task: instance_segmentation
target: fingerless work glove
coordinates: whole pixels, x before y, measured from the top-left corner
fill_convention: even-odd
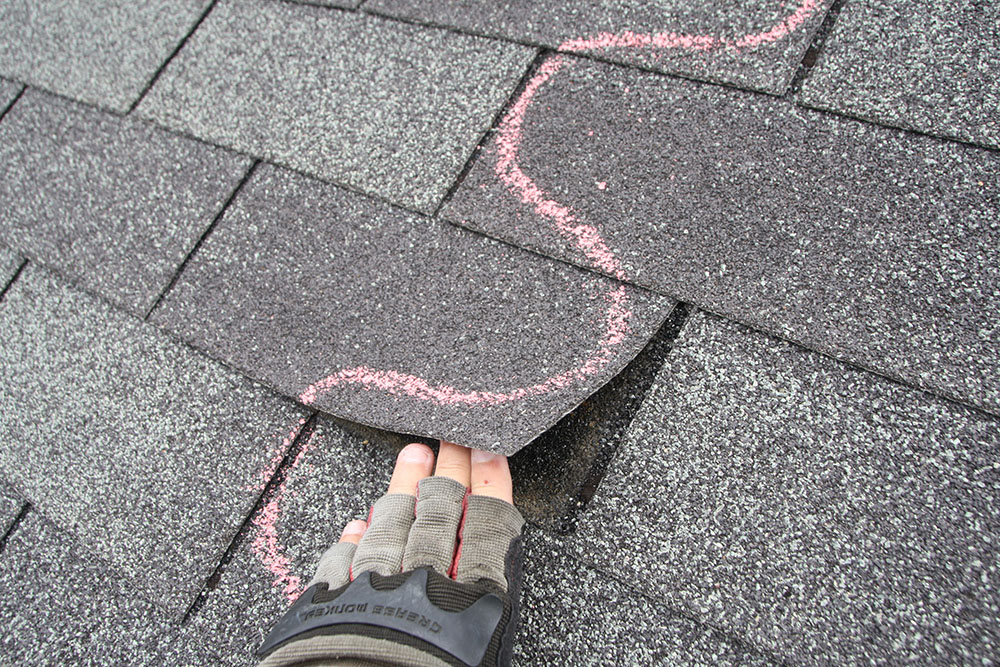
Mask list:
[[[521,580],[521,534],[525,522],[515,507],[502,499],[470,494],[463,485],[447,477],[428,477],[419,482],[417,498],[408,494],[386,494],[373,505],[361,544],[337,543],[323,555],[308,588],[273,629],[257,653],[264,658],[261,667],[281,667],[297,665],[381,665],[431,667],[509,666],[518,617]]]

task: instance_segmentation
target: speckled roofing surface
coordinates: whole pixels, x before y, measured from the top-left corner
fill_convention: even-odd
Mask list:
[[[394,453],[409,440],[441,438],[514,454],[515,501],[527,517],[525,590],[515,664],[987,664],[1000,653],[1000,369],[1000,236],[996,10],[989,4],[844,0],[537,2],[202,0],[174,2],[0,0],[0,626],[0,664],[253,665],[256,644],[307,581],[322,551],[385,487]]]

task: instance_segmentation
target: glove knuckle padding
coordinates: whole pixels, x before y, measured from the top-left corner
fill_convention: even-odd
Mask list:
[[[352,566],[352,573],[355,578],[364,571],[373,571],[385,576],[400,572],[408,534],[414,518],[415,498],[411,494],[385,494],[374,504],[369,525],[356,550]]]
[[[338,542],[331,547],[322,555],[313,578],[309,586],[319,583],[325,583],[331,588],[337,588],[344,585],[350,581],[350,568],[358,545],[348,542]]]
[[[524,524],[522,516],[511,503],[490,496],[472,495],[468,497],[466,513],[461,536],[460,550],[455,579],[462,583],[473,583],[483,579],[494,582],[506,591],[510,583],[505,576],[506,558],[513,541],[521,535]]]
[[[455,550],[458,527],[461,521],[467,489],[460,483],[448,477],[428,477],[419,482],[416,506],[416,515],[409,533],[402,564],[404,571],[426,566],[446,575],[451,567]]]

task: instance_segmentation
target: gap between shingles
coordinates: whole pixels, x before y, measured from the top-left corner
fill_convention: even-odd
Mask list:
[[[667,318],[650,340],[634,359],[607,384],[613,383],[630,372],[634,364],[648,365],[649,369],[638,376],[630,386],[638,390],[628,398],[615,416],[616,426],[613,433],[602,442],[587,474],[568,504],[565,511],[555,522],[555,533],[566,536],[575,532],[579,516],[592,500],[607,472],[610,464],[622,443],[625,435],[652,387],[658,373],[674,348],[677,339],[693,309],[691,304],[678,301]]]
[[[175,285],[184,269],[195,254],[215,228],[239,193],[252,176],[256,169],[261,164],[261,160],[257,159],[251,165],[225,201],[220,209],[184,258],[173,274],[169,282],[146,312],[142,320],[147,320]]]
[[[211,0],[210,4],[206,8],[195,22],[194,24],[168,56],[160,65],[149,81],[141,91],[138,97],[131,105],[126,113],[131,114],[138,106],[159,78],[169,64],[181,50],[190,38],[201,25],[218,2],[218,0]]]
[[[32,507],[26,502],[21,499],[22,506],[6,531],[0,539],[0,553],[3,553],[9,540],[29,512]]]
[[[440,211],[448,203],[465,180],[474,165],[478,160],[484,147],[510,109],[521,96],[531,79],[536,73],[541,65],[551,52],[547,49],[540,49],[525,70],[518,82],[508,97],[495,114],[490,124],[482,134],[469,155],[462,169],[441,200],[431,213],[431,217],[437,218]]]
[[[10,102],[0,110],[0,121],[4,120],[3,119],[11,109],[23,95],[27,89],[27,85],[21,84],[21,88]]]
[[[815,65],[822,50],[830,34],[846,0],[834,0],[827,12],[819,28],[814,35],[809,46],[804,54],[784,96],[787,100],[796,96]]]
[[[315,432],[318,414],[314,410],[308,416],[292,442],[288,447],[280,463],[260,494],[219,560],[212,574],[208,577],[194,600],[185,612],[180,622],[182,626],[187,624],[190,620],[204,605],[210,592],[218,586],[225,568],[233,559],[239,546],[245,542],[253,519],[273,496],[280,484],[284,482],[292,463]]]
[[[12,276],[0,289],[0,303],[7,293],[9,291],[28,264],[28,260],[23,260],[17,268]]]

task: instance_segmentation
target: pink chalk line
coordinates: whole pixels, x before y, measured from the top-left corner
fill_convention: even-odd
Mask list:
[[[626,338],[632,313],[627,304],[626,286],[619,285],[610,288],[605,297],[607,307],[604,332],[591,354],[578,366],[533,385],[503,392],[489,391],[463,391],[448,385],[433,385],[421,378],[410,374],[361,366],[341,370],[312,384],[300,394],[299,400],[308,406],[334,387],[349,384],[444,405],[497,405],[547,393],[570,385],[598,372],[611,361],[614,348]],[[557,55],[543,62],[501,121],[495,142],[497,157],[495,172],[511,194],[530,207],[538,215],[551,221],[557,231],[580,251],[594,268],[624,282],[627,278],[624,268],[595,226],[581,222],[571,208],[554,200],[521,169],[518,163],[518,153],[523,142],[524,119],[537,93],[565,64],[564,57]],[[625,31],[619,34],[607,33],[564,41],[558,48],[558,52],[575,53],[614,48],[684,49],[705,52],[722,49],[737,51],[775,42],[791,34],[819,9],[819,0],[800,0],[795,11],[767,30],[734,38],[710,35],[695,35],[672,32],[640,33]],[[251,548],[274,576],[274,585],[281,589],[291,605],[303,591],[300,577],[290,574],[290,561],[280,543],[277,526],[285,490],[283,481],[270,500],[252,521],[259,530]],[[290,465],[293,469],[313,446],[311,437]],[[278,464],[272,459],[273,466],[260,474],[268,480]],[[280,463],[284,449],[275,460]]]

